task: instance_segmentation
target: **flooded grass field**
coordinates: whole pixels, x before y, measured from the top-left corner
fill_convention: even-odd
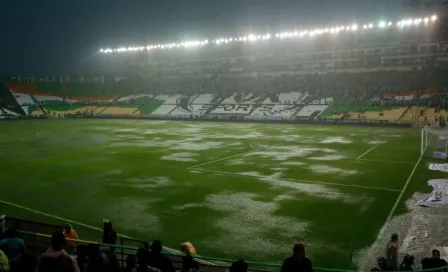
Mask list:
[[[166,246],[177,248],[182,241],[191,241],[201,255],[235,258],[242,257],[251,260],[279,262],[290,253],[293,243],[304,242],[315,265],[338,268],[348,268],[350,255],[371,245],[388,219],[405,211],[404,201],[417,191],[429,192],[426,182],[429,178],[426,158],[417,165],[420,155],[420,131],[415,129],[342,126],[317,126],[196,122],[125,120],[37,120],[0,123],[0,210],[10,215],[53,222],[59,220],[39,213],[45,213],[100,228],[103,217],[112,220],[120,233],[147,240],[161,239]],[[93,236],[92,231],[79,226],[80,238]]]

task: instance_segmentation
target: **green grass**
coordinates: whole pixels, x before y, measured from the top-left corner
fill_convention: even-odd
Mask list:
[[[41,120],[33,121],[2,122],[0,133],[0,200],[6,201],[100,228],[104,217],[111,219],[120,233],[147,240],[160,239],[169,247],[178,248],[180,243],[190,239],[201,255],[235,258],[244,257],[250,260],[279,262],[290,253],[293,243],[304,240],[315,265],[320,267],[347,268],[350,250],[359,250],[373,243],[390,212],[420,155],[419,130],[395,128],[283,125],[117,120]],[[436,174],[427,171],[427,160],[423,159],[413,176],[395,213],[405,212],[403,203],[416,191],[429,192],[426,181]],[[59,221],[0,203],[0,211],[10,215],[54,223]],[[91,230],[78,227],[80,238],[95,236]],[[361,160],[355,159],[381,141],[385,142],[366,154]],[[387,163],[380,160],[394,161],[404,163]]]

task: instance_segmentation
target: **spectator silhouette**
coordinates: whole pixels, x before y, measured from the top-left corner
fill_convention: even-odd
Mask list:
[[[76,240],[78,239],[78,235],[75,229],[68,223],[67,222],[64,226],[64,235],[66,239],[67,242],[66,242],[68,246],[73,248],[73,249],[77,246],[78,242],[72,240]],[[68,240],[69,239],[71,240]]]
[[[138,267],[135,268],[131,271],[134,272],[161,272],[159,269],[152,267],[149,265],[150,261],[150,253],[147,249],[143,248],[138,249],[136,256],[137,254]]]
[[[123,272],[131,272],[137,267],[137,263],[136,256],[131,254],[129,254],[126,259],[126,262],[125,267],[124,267],[120,270]]]
[[[6,239],[5,228],[5,224],[6,216],[4,215],[0,215],[0,240],[4,239],[5,237]]]
[[[0,240],[0,249],[5,253],[8,258],[11,271],[17,271],[19,268],[22,259],[24,255],[25,245],[23,239],[19,238],[16,229],[8,229],[6,232],[6,238]]]
[[[247,272],[248,268],[248,264],[242,259],[239,260],[233,263],[232,264],[229,269],[229,272]]]
[[[281,271],[282,272],[312,272],[313,270],[311,261],[306,257],[305,251],[305,247],[302,243],[298,243],[294,245],[293,250],[293,255],[285,259],[282,266]]]
[[[103,253],[100,250],[100,246],[97,244],[89,244],[86,249],[88,258],[87,256],[88,261],[86,271],[89,272],[108,272],[109,270],[109,260],[107,256]]]
[[[5,253],[1,250],[0,251],[0,272],[9,272],[10,270],[10,268],[8,258]]]
[[[411,255],[406,254],[403,259],[402,263],[400,265],[399,270],[402,271],[413,271],[412,265],[413,267],[414,263],[414,257]]]
[[[88,263],[87,256],[87,247],[85,244],[81,244],[76,248],[77,262],[80,272],[86,272],[87,268],[87,261]]]
[[[60,232],[56,232],[52,235],[51,242],[51,247],[44,253],[42,255],[38,265],[38,272],[79,272],[79,268],[76,262],[63,248],[65,244],[65,239],[64,235]]]
[[[199,265],[194,259],[191,253],[195,254],[195,250],[192,244],[188,242],[181,244],[181,252],[185,254],[182,258],[182,271],[186,272],[187,271],[194,271],[199,269]]]
[[[387,258],[381,257],[380,256],[377,260],[377,267],[372,268],[371,271],[387,271],[388,269],[388,263],[386,259]]]
[[[445,260],[440,258],[440,251],[438,250],[433,250],[432,253],[432,257],[430,258],[426,258],[422,259],[421,263],[422,265],[422,269],[432,269],[446,267],[448,266],[448,264]],[[446,268],[439,271],[443,272],[447,272],[448,270]]]
[[[175,272],[174,267],[171,260],[166,256],[162,253],[163,246],[162,245],[161,241],[157,240],[153,241],[150,247],[151,249],[151,256],[149,264],[151,267],[155,267],[163,272]]]
[[[102,242],[103,244],[116,245],[117,239],[117,234],[113,227],[113,226],[112,222],[108,221],[106,221],[104,222],[103,233],[103,237]],[[114,248],[111,249],[114,250]]]
[[[388,266],[389,270],[393,271],[398,270],[398,235],[394,233],[394,234],[391,235],[391,240],[387,243],[386,250],[386,259],[388,262]]]

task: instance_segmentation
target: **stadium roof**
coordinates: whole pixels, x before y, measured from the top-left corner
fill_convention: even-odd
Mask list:
[[[301,30],[294,30],[276,33],[276,34],[267,33],[261,34],[249,34],[245,36],[197,40],[167,43],[163,44],[154,44],[112,48],[102,48],[98,51],[103,54],[136,52],[160,50],[178,48],[184,48],[201,47],[210,44],[221,45],[219,44],[240,43],[251,43],[261,41],[267,41],[273,39],[288,39],[312,37],[325,34],[333,35],[342,32],[346,32],[369,31],[373,29],[377,29],[398,28],[396,29],[424,26],[428,26],[436,22],[438,18],[436,14],[431,16],[416,18],[409,18],[393,22],[384,20],[375,23],[371,22],[367,22],[362,24],[355,23],[311,29]]]

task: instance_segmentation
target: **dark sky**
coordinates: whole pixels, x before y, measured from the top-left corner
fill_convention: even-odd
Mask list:
[[[403,14],[401,0],[2,0],[0,22],[1,39],[0,44],[0,74],[30,74],[43,75],[75,73],[85,71],[95,65],[95,54],[100,47],[177,41],[200,38],[218,38],[225,35],[236,36],[256,32],[277,31],[293,29],[300,26],[325,26],[332,23],[345,23],[364,20],[394,19]]]

